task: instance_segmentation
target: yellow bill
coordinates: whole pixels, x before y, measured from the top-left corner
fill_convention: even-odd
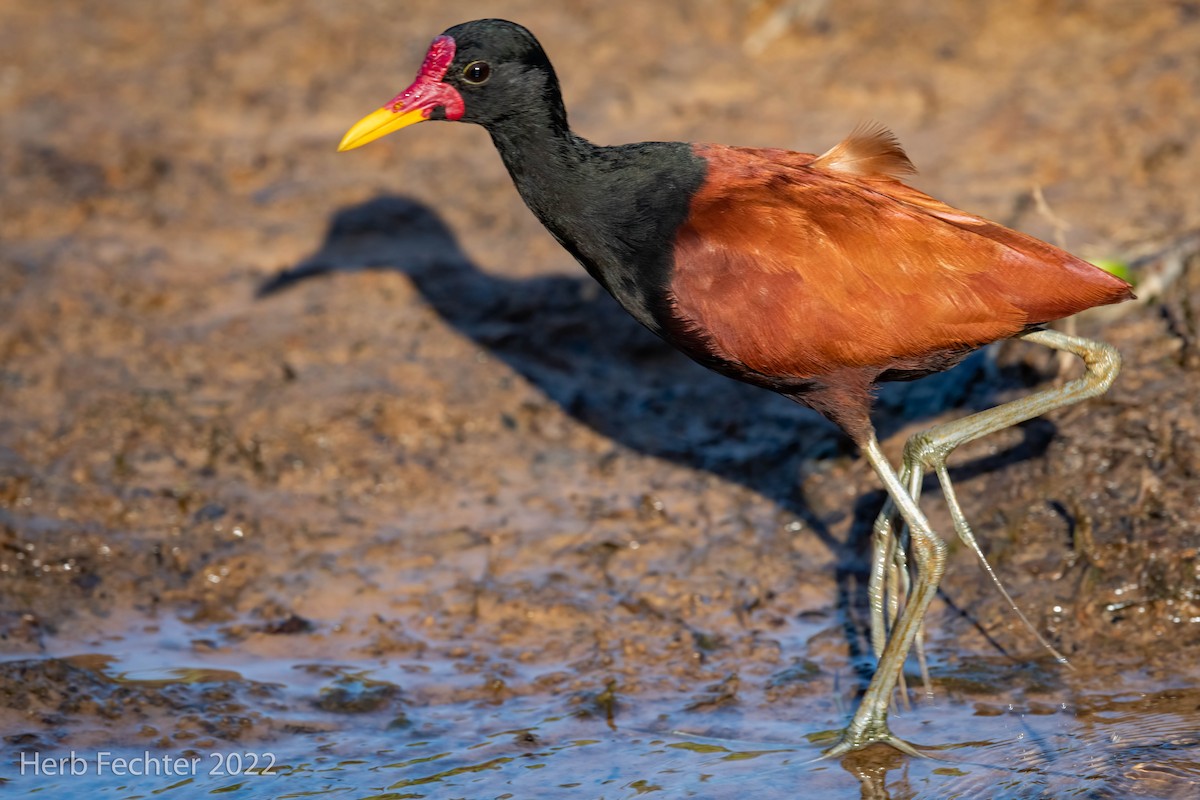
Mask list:
[[[342,139],[337,150],[342,152],[356,148],[403,128],[427,119],[428,110],[423,108],[415,108],[405,111],[395,112],[386,106],[366,116],[353,125]]]

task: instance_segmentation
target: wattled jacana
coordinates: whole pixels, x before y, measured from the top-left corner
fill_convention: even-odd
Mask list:
[[[1109,346],[1040,327],[1088,308],[1132,298],[1129,284],[1048,244],[941,203],[897,180],[914,169],[892,134],[882,127],[861,128],[823,155],[700,144],[652,142],[605,147],[594,145],[570,131],[555,72],[539,43],[524,27],[502,20],[480,20],[452,27],[433,41],[413,85],[350,129],[338,149],[348,150],[425,119],[474,122],[487,128],[524,202],[554,236],[638,321],[698,362],[733,378],[770,389],[825,414],[856,443],[882,480],[890,500],[875,523],[871,580],[872,638],[880,663],[833,756],[879,741],[915,753],[886,726],[890,697],[945,567],[945,547],[917,505],[925,470],[937,473],[958,535],[978,552],[946,471],[945,459],[955,446],[1106,391],[1119,371],[1119,354]],[[881,381],[914,379],[949,368],[988,342],[1017,337],[1081,356],[1087,368],[1083,378],[917,434],[907,442],[899,475],[885,459],[870,421],[871,391]],[[908,526],[915,571],[910,588],[893,527],[897,511]],[[894,604],[899,584],[908,597],[889,631],[884,621],[885,599]]]

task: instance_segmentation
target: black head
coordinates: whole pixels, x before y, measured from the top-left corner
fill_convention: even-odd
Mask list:
[[[486,19],[456,25],[434,39],[414,82],[382,108],[355,124],[342,140],[339,150],[348,150],[415,123],[427,120],[446,120],[472,122],[491,127],[528,114],[531,110],[548,111],[552,125],[567,126],[554,70],[539,43],[530,32],[518,24],[498,19]]]

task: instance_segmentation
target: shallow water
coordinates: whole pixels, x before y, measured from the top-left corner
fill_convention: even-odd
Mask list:
[[[278,741],[262,749],[183,752],[188,764],[164,770],[159,751],[149,751],[155,765],[136,762],[148,752],[130,749],[54,752],[54,759],[79,757],[78,775],[55,777],[34,775],[31,754],[26,774],[10,772],[9,791],[47,797],[82,792],[91,797],[195,796],[199,792],[247,797],[340,796],[362,798],[540,797],[631,798],[656,792],[665,797],[734,798],[752,790],[758,797],[787,797],[798,791],[849,796],[859,782],[872,797],[1057,797],[1194,797],[1200,782],[1200,745],[1196,710],[1169,709],[1119,720],[1128,698],[1094,698],[1093,717],[1081,720],[1065,709],[1053,714],[1012,712],[986,721],[945,709],[913,722],[977,737],[969,743],[939,749],[933,758],[914,760],[876,749],[836,762],[817,761],[821,747],[813,742],[773,741],[765,737],[795,734],[777,725],[747,730],[764,738],[750,742],[639,730],[635,725],[611,730],[602,720],[555,716],[532,704],[500,711],[469,706],[444,708],[427,713],[419,730],[372,736],[345,734]],[[122,757],[149,776],[113,774]],[[829,742],[828,731],[811,733],[816,742]]]
[[[970,699],[971,692],[1014,666],[996,658],[949,667],[933,660],[934,696],[915,697],[913,707],[893,713],[893,729],[923,748],[929,757],[914,760],[881,746],[828,762],[819,755],[834,740],[846,709],[820,697],[770,703],[731,702],[681,710],[676,697],[625,698],[618,686],[583,700],[535,694],[508,701],[396,707],[384,701],[419,676],[454,676],[453,664],[394,661],[319,663],[258,659],[233,665],[228,654],[183,654],[179,646],[152,646],[144,636],[122,636],[124,655],[93,653],[62,657],[61,662],[138,691],[174,689],[201,694],[195,713],[269,722],[274,734],[238,742],[178,735],[169,747],[147,735],[145,747],[17,745],[0,773],[9,792],[17,796],[190,797],[210,794],[254,798],[320,797],[377,798],[633,798],[643,796],[715,798],[818,796],[891,798],[1192,797],[1200,790],[1200,690],[1190,687],[1144,691],[1155,681],[1125,674],[1125,690],[1114,694],[1053,666],[1017,667],[1025,692],[1008,692],[998,685],[986,700]],[[158,628],[156,642],[176,642],[196,630],[176,623]],[[214,699],[237,702],[220,710],[211,705]]]

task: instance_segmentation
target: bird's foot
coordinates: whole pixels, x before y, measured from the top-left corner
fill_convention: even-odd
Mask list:
[[[845,730],[839,742],[822,753],[820,759],[835,758],[866,747],[872,744],[885,744],[913,757],[923,758],[928,756],[920,752],[911,744],[893,734],[888,727],[885,718],[860,725],[853,724]]]

